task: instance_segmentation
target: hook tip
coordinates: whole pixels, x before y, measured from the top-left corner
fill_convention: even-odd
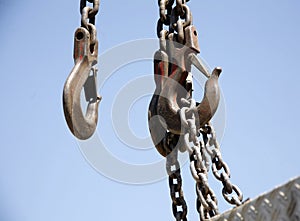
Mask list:
[[[213,74],[219,76],[220,76],[221,72],[222,72],[222,68],[221,67],[217,67],[213,70]]]

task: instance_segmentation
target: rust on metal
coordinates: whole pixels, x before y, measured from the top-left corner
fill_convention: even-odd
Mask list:
[[[98,45],[97,34],[95,24],[95,15],[98,13],[100,1],[98,0],[80,0],[81,26],[75,31],[74,42],[74,48],[73,55],[75,64],[68,77],[65,83],[63,93],[63,107],[66,120],[69,128],[73,135],[79,139],[85,140],[92,136],[96,129],[98,118],[98,108],[101,98],[97,93],[97,68],[96,66],[98,62]],[[87,103],[87,107],[85,113],[83,111],[81,106],[80,97],[82,89],[84,89],[85,98]],[[87,6],[87,1],[94,4],[92,8]]]
[[[160,96],[157,105],[158,113],[165,120],[167,129],[171,132],[177,134],[183,134],[182,128],[181,119],[179,112],[183,105],[179,103],[181,98],[187,99],[191,96],[190,92],[186,90],[186,85],[185,85],[188,74],[191,70],[191,66],[196,62],[191,58],[195,58],[195,54],[200,52],[198,41],[196,28],[193,26],[188,26],[185,30],[185,45],[183,46],[174,41],[175,37],[173,33],[169,34],[168,49],[169,47],[170,72],[169,77],[165,79],[161,89]],[[209,78],[205,85],[205,89],[203,98],[196,108],[187,110],[189,116],[196,111],[196,120],[198,128],[199,129],[209,122],[215,113],[218,107],[220,96],[220,91],[218,81],[219,76],[222,71],[222,68],[215,68],[210,77],[210,74],[206,74]]]
[[[97,125],[98,115],[98,106],[101,99],[97,94],[96,79],[97,69],[93,67],[97,62],[98,50],[98,42],[94,46],[92,52],[90,46],[90,33],[84,28],[78,28],[75,33],[74,42],[74,58],[75,64],[70,74],[65,83],[63,94],[63,104],[65,117],[70,130],[78,139],[88,139],[95,131]],[[86,113],[84,115],[81,106],[80,99],[81,91],[84,87],[86,99],[88,104]]]

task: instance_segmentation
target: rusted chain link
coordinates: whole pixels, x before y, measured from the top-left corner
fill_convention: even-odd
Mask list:
[[[222,70],[216,67],[212,73],[202,67],[202,63],[196,58],[196,54],[200,52],[197,37],[197,33],[196,29],[192,24],[192,14],[187,4],[188,0],[158,0],[159,10],[159,18],[157,24],[157,35],[160,41],[160,48],[156,53],[154,64],[155,68],[156,84],[159,89],[166,88],[168,83],[166,79],[174,76],[175,70],[180,72],[188,75],[184,82],[177,82],[187,90],[185,95],[174,96],[181,101],[176,103],[179,109],[174,112],[174,120],[179,114],[178,131],[176,127],[171,130],[167,120],[170,115],[168,111],[166,116],[161,112],[157,112],[157,104],[164,99],[159,98],[160,94],[150,105],[152,111],[152,115],[162,114],[166,121],[167,127],[163,141],[156,145],[157,151],[167,158],[167,162],[166,166],[169,177],[170,194],[172,199],[173,214],[176,220],[187,220],[187,208],[182,189],[182,182],[179,163],[177,159],[178,151],[189,153],[191,174],[196,182],[197,205],[196,206],[200,216],[200,220],[210,219],[219,213],[215,194],[208,184],[208,172],[211,161],[213,175],[222,182],[223,186],[222,192],[225,199],[230,203],[236,205],[240,205],[242,200],[242,194],[238,187],[230,183],[230,171],[227,165],[222,159],[215,133],[209,122],[215,111],[218,105],[218,92],[214,93],[215,97],[207,102],[207,106],[210,106],[211,115],[205,118],[203,114],[198,110],[198,106],[192,98],[192,83],[191,64],[194,65],[209,78],[204,87],[217,88],[217,79]],[[188,52],[183,53],[180,46],[174,46],[175,44],[182,45],[196,53],[191,53],[189,57],[184,57]],[[154,126],[151,133],[154,138],[158,137]],[[168,92],[172,89],[168,88],[168,90],[163,90]],[[191,59],[186,63],[186,59]],[[202,140],[197,139],[201,136]],[[214,148],[208,148],[212,146],[213,144]]]
[[[197,204],[197,211],[199,212],[201,220],[208,219],[218,214],[217,200],[215,194],[208,184],[208,168],[209,164],[205,153],[204,142],[198,140],[198,133],[196,127],[195,112],[189,119],[185,116],[187,108],[182,108],[181,112],[182,121],[186,129],[184,136],[184,140],[185,146],[189,153],[190,157],[190,167],[191,173],[193,177],[196,182]],[[184,103],[189,104],[189,108],[192,109],[196,106],[196,102],[192,99],[188,100],[185,100]],[[192,142],[192,144],[189,143]]]
[[[199,141],[197,137],[198,136],[196,128],[195,113],[189,118],[185,115],[188,109],[193,109],[195,106],[195,101],[191,99],[183,101],[185,104],[189,104],[189,107],[183,107],[180,112],[181,119],[183,124],[186,129],[186,133],[184,135],[184,141],[186,150],[188,150],[190,157],[190,167],[191,173],[196,182],[197,202],[197,209],[202,220],[209,219],[219,214],[216,197],[213,191],[208,184],[208,177],[207,173],[209,165],[207,155],[210,156],[212,164],[212,171],[216,179],[222,182],[223,186],[222,193],[225,200],[229,203],[238,206],[242,204],[243,196],[239,188],[231,183],[230,178],[230,170],[227,164],[223,161],[219,144],[216,138],[216,134],[211,124],[209,124],[200,129],[204,141]]]
[[[172,142],[170,145],[173,150],[168,156],[167,154],[166,169],[169,176],[169,183],[170,193],[172,200],[172,208],[173,214],[176,219],[176,221],[187,221],[187,207],[186,202],[184,198],[182,187],[182,179],[181,174],[180,165],[177,158],[178,158],[178,150],[174,148],[174,143],[173,143],[176,138],[175,139],[173,138]],[[178,135],[177,138],[178,140]]]
[[[97,33],[96,32],[95,21],[95,17],[97,14],[99,10],[100,1],[98,0],[80,0],[80,4],[81,22],[81,26],[85,28],[89,31],[91,38],[91,44],[94,44],[96,41],[97,36],[96,38]],[[86,5],[87,1],[94,4],[92,8]]]
[[[182,19],[185,13],[184,9],[185,5],[189,0],[176,0],[176,8],[175,6],[177,14],[178,14]]]
[[[83,9],[86,7],[87,7],[87,2],[92,3],[93,3],[93,6],[89,12],[88,17],[88,18],[93,20],[94,21],[95,21],[95,17],[98,12],[100,4],[100,0],[80,0],[80,13],[82,14]],[[90,22],[94,24],[96,23],[94,22]]]
[[[172,10],[172,5],[173,7],[174,0],[158,0],[159,10],[160,14],[160,18],[159,19],[163,24],[168,25],[170,24],[170,18]],[[167,9],[167,14],[166,12]]]
[[[230,204],[238,206],[242,204],[243,196],[243,195],[240,189],[235,185],[231,183],[230,178],[230,170],[227,164],[223,161],[221,153],[219,144],[216,138],[216,134],[214,129],[212,125],[210,124],[206,126],[206,127],[202,129],[201,133],[203,136],[203,140],[204,138],[206,152],[210,155],[212,162],[212,171],[216,179],[222,182],[223,187],[222,192],[224,199]],[[210,135],[210,137],[207,136]]]
[[[166,169],[169,176],[169,182],[170,194],[172,201],[172,210],[176,221],[187,221],[187,206],[184,197],[182,189],[182,179],[181,175],[180,166],[177,158],[178,154],[178,142],[181,135],[176,135],[170,132],[167,132],[162,145],[156,145],[156,147],[160,153],[166,153]],[[169,54],[166,40],[168,37],[169,33],[174,31],[171,23],[175,18],[172,18],[174,13],[175,7],[173,7],[175,0],[158,0],[160,18],[158,19],[157,26],[157,35],[160,41],[160,49],[157,53],[162,61],[169,62]],[[165,74],[160,77],[166,77],[170,74],[167,62],[163,67],[164,67],[161,74]],[[181,39],[179,43],[183,43],[184,33],[183,29],[178,29],[176,30],[181,30]],[[165,25],[167,29],[163,29]],[[179,26],[182,24],[178,22]],[[162,148],[163,145],[163,150],[161,150]],[[179,19],[175,19],[177,21]]]

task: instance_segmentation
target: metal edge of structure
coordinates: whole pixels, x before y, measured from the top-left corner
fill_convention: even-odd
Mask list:
[[[269,192],[263,194],[254,199],[247,201],[240,206],[236,207],[217,216],[209,220],[212,221],[278,221],[300,221],[300,176],[291,180],[287,183],[281,186],[275,188]]]

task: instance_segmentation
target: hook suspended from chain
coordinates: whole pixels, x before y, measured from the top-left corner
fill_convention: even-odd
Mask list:
[[[222,69],[218,67],[213,70],[211,75],[205,66],[197,56],[200,51],[198,40],[198,33],[196,29],[192,24],[192,16],[188,8],[185,4],[182,8],[185,12],[185,21],[178,20],[172,15],[171,19],[171,26],[175,26],[175,30],[171,28],[172,33],[168,35],[167,45],[169,57],[169,69],[168,78],[166,78],[162,88],[160,94],[157,104],[157,112],[164,120],[166,128],[171,132],[178,135],[184,133],[184,128],[188,124],[185,118],[189,118],[195,113],[197,129],[199,129],[209,122],[217,110],[220,98],[220,91],[218,81],[219,76],[222,71]],[[191,70],[192,64],[205,75],[208,79],[205,85],[204,95],[202,100],[196,107],[192,108],[184,107],[188,106],[186,100],[191,98],[192,91],[188,83],[192,84],[191,75]],[[174,33],[176,30],[177,34]]]
[[[157,112],[157,105],[160,94],[165,80],[168,76],[168,56],[166,50],[166,38],[168,33],[165,29],[160,32],[160,48],[154,55],[154,77],[156,88],[149,105],[148,116],[149,128],[152,140],[158,151],[162,156],[166,157],[172,150],[168,146],[170,134],[168,132],[163,123],[160,122],[164,119],[161,119]]]
[[[222,194],[226,201],[237,206],[241,205],[242,201],[242,194],[238,187],[230,182],[230,171],[227,165],[222,159],[219,145],[217,141],[215,132],[210,122],[218,107],[220,99],[220,92],[218,80],[221,73],[222,69],[218,67],[211,72],[196,55],[200,52],[198,41],[198,33],[196,29],[192,24],[192,14],[187,4],[188,0],[177,0],[173,7],[175,0],[158,0],[160,17],[157,23],[157,34],[159,39],[160,49],[154,53],[154,77],[156,88],[149,106],[148,116],[148,120],[151,137],[155,146],[159,153],[167,159],[166,167],[169,178],[170,195],[172,200],[172,210],[176,221],[187,221],[187,205],[184,198],[182,187],[182,180],[178,158],[178,151],[189,153],[191,173],[196,182],[197,204],[196,202],[197,210],[200,216],[200,220],[207,220],[219,214],[216,196],[208,183],[208,169],[210,165],[209,158],[212,164],[212,170],[215,177],[222,182],[223,186]],[[199,104],[192,98],[193,86],[192,65],[196,68],[208,78],[205,84],[203,100]],[[168,26],[168,30],[164,30],[164,26]]]
[[[87,7],[85,2],[81,0],[80,5],[82,17],[82,27],[76,29],[74,39],[74,60],[75,64],[65,83],[63,93],[63,105],[65,117],[69,128],[73,134],[75,136],[79,139],[84,140],[92,136],[96,129],[98,118],[98,108],[101,98],[97,93],[97,70],[96,65],[98,62],[98,45],[96,29],[94,25],[96,12],[98,12],[99,4],[98,0],[93,1],[94,8]],[[88,103],[85,115],[81,106],[80,97],[82,89],[84,89],[86,102]]]
[[[174,81],[171,74],[174,70],[178,70],[178,75],[184,73],[179,71],[180,67],[191,66],[191,63],[206,76],[210,77],[209,72],[203,63],[196,55],[200,50],[197,39],[197,32],[194,26],[191,25],[192,21],[192,15],[189,8],[184,4],[179,6],[184,12],[183,20],[180,20],[177,12],[178,7],[172,7],[174,0],[158,0],[158,4],[160,8],[160,18],[157,23],[157,34],[160,44],[160,49],[154,54],[154,73],[156,88],[153,96],[149,105],[148,118],[150,133],[155,146],[159,153],[164,157],[172,151],[168,145],[175,135],[171,127],[168,127],[168,121],[173,121],[173,117],[177,118],[176,113],[169,112],[166,107],[172,110],[171,106],[175,106],[170,102],[176,102],[176,97],[179,97],[178,91],[181,91],[181,96],[190,97],[192,92],[192,80],[191,73],[184,76],[188,79],[184,79],[181,81]],[[168,92],[169,97],[166,104],[162,104],[162,97]],[[164,25],[169,26],[169,31],[163,29]],[[177,88],[174,93],[172,89],[172,85]],[[190,95],[184,96],[185,91]],[[181,65],[176,61],[181,61]],[[180,1],[176,1],[177,5]],[[162,112],[163,107],[165,111]],[[174,33],[176,31],[176,36]],[[186,65],[186,60],[188,64]]]

